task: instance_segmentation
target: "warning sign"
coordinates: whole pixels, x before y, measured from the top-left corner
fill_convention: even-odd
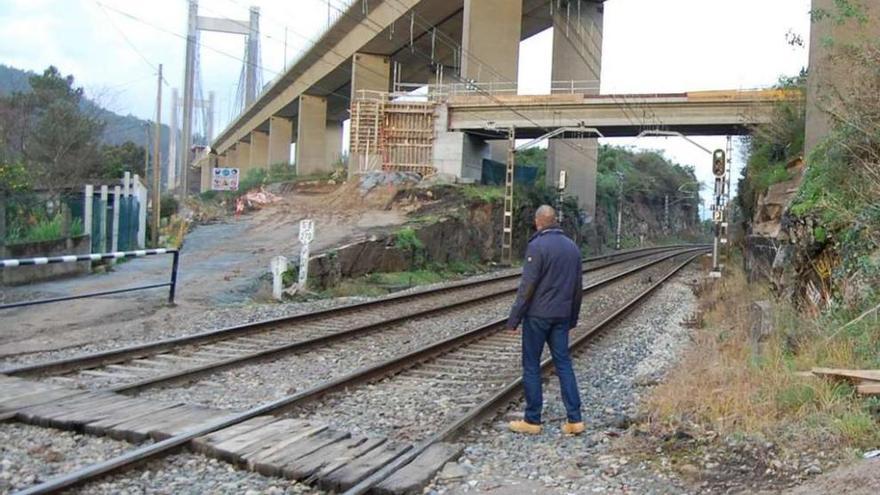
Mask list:
[[[212,168],[212,190],[219,191],[237,191],[239,187],[239,182],[240,170],[237,168]]]

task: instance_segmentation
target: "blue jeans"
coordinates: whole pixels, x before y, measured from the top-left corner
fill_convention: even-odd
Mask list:
[[[523,381],[526,403],[524,419],[529,423],[540,424],[543,404],[540,362],[545,343],[549,345],[552,360],[559,380],[562,398],[569,422],[581,422],[581,402],[569,352],[569,323],[567,319],[546,319],[526,316],[523,323],[522,340],[522,353]]]

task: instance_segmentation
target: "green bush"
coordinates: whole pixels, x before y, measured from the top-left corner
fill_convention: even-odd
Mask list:
[[[462,193],[466,199],[489,203],[499,202],[503,201],[504,195],[504,186],[465,185],[462,189]]]
[[[267,183],[268,172],[264,169],[252,169],[247,171],[243,178],[240,180],[238,193],[242,194],[253,189],[259,188]]]
[[[779,391],[775,399],[778,407],[784,411],[791,412],[795,412],[804,407],[812,403],[816,400],[816,390],[811,386],[807,384],[794,384]]]
[[[406,227],[396,232],[394,244],[397,248],[415,251],[423,249],[424,245],[420,239],[418,238],[414,229],[410,227]]]
[[[179,204],[178,200],[174,197],[170,195],[163,195],[160,200],[160,218],[169,218],[172,216],[177,214],[179,210]]]
[[[278,163],[270,166],[270,168],[267,177],[267,183],[274,183],[291,181],[295,179],[297,175],[294,166],[286,163]]]
[[[757,126],[749,137],[743,138],[748,148],[748,161],[739,180],[737,202],[745,223],[750,222],[754,215],[758,197],[766,192],[771,185],[791,179],[786,169],[788,162],[802,154],[804,150],[806,112],[803,100],[785,100],[775,104],[769,123]],[[776,89],[804,92],[806,87],[806,73],[802,72],[797,77],[782,77],[776,85]]]
[[[20,225],[16,225],[7,231],[7,243],[11,245],[36,242],[42,242],[63,239],[63,216],[59,214],[51,219],[42,221],[29,227],[24,227]],[[70,235],[73,237],[79,236],[83,234],[83,227],[82,220],[78,218],[74,218],[71,222],[70,229]]]

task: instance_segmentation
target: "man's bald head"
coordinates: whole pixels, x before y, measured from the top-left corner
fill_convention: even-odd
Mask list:
[[[556,212],[554,208],[548,205],[542,205],[536,210],[535,217],[535,223],[538,230],[542,230],[556,223]]]

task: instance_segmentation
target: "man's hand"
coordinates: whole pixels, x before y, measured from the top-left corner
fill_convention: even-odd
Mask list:
[[[518,330],[516,327],[512,327],[514,328],[507,328],[506,331],[512,334],[516,334]]]

